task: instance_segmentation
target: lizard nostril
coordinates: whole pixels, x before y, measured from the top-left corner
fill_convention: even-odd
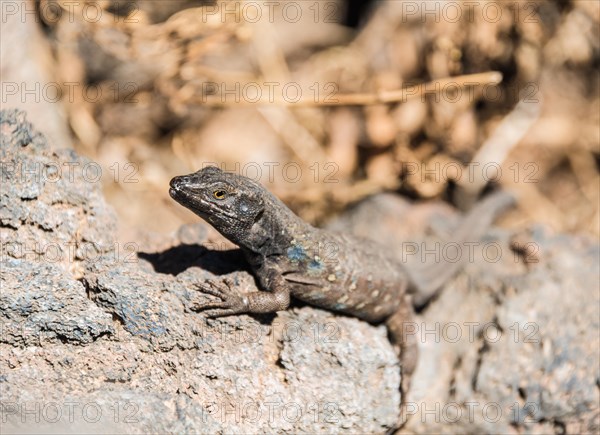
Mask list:
[[[175,188],[180,188],[183,183],[182,177],[178,176],[176,176],[170,180],[170,187]]]

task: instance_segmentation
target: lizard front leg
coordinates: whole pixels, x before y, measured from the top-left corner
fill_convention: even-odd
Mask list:
[[[236,314],[251,313],[270,313],[287,309],[290,302],[290,287],[281,274],[274,271],[269,274],[268,278],[264,280],[269,285],[265,286],[271,291],[257,291],[245,294],[236,291],[231,280],[226,278],[221,284],[210,280],[204,284],[197,284],[198,289],[202,292],[217,297],[221,301],[212,301],[196,305],[191,308],[195,311],[202,311],[209,317],[222,317]]]

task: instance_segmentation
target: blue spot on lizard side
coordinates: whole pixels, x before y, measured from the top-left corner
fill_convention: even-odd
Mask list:
[[[287,255],[289,259],[293,262],[299,262],[304,260],[308,258],[308,257],[304,248],[300,245],[293,245],[287,249]]]
[[[307,267],[307,271],[309,275],[316,276],[320,276],[325,269],[324,264],[319,258],[316,257],[312,260],[311,260]]]

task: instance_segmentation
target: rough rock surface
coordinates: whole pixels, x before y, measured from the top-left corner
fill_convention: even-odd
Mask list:
[[[407,422],[403,430],[409,433],[599,433],[600,425],[600,249],[597,242],[585,237],[547,235],[540,227],[528,232],[526,240],[538,250],[525,263],[520,255],[509,248],[512,236],[501,229],[491,229],[483,240],[473,248],[472,259],[464,270],[417,318],[414,330],[420,344],[420,359],[403,412]],[[433,252],[444,252],[438,233],[446,237],[457,222],[446,207],[414,206],[409,209],[405,201],[391,195],[379,195],[366,201],[329,226],[375,239],[408,263],[428,251],[426,259],[433,260]],[[418,254],[409,255],[402,248],[411,238],[411,234],[429,234],[417,242]],[[401,229],[395,223],[400,215],[404,216]],[[435,242],[441,243],[442,249],[435,249]]]
[[[135,255],[115,243],[115,218],[89,174],[76,169],[91,163],[67,151],[52,152],[19,111],[3,111],[0,117],[2,186],[0,201],[1,272],[0,305],[0,394],[3,432],[97,432],[384,433],[399,416],[399,364],[383,329],[355,319],[300,305],[273,316],[239,316],[208,321],[188,308],[204,296],[194,290],[194,283],[226,274],[245,290],[254,285],[238,251],[216,251],[209,248],[213,232],[203,223],[183,228],[165,243],[150,245]],[[510,233],[493,228],[473,253],[474,260],[418,317],[414,326],[421,345],[421,358],[404,408],[405,432],[500,433],[594,433],[599,431],[599,244],[583,238],[547,235],[535,230],[530,237],[539,249],[539,262],[526,263],[509,248]],[[393,195],[379,195],[358,205],[330,226],[379,240],[390,252],[408,261],[403,243],[415,234],[423,234],[430,245],[449,235],[459,219],[446,206],[412,206]],[[72,179],[62,170],[67,162],[74,169]],[[35,169],[21,172],[19,166]],[[499,256],[488,248],[499,248]]]
[[[0,224],[2,228],[2,256],[30,260],[36,263],[53,264],[70,271],[76,278],[81,276],[84,261],[113,251],[116,226],[116,217],[104,201],[100,185],[102,170],[98,164],[77,155],[71,150],[64,149],[53,151],[49,148],[45,138],[26,121],[24,112],[3,110],[1,119],[0,154],[2,191],[0,197]]]
[[[252,317],[244,316],[209,321],[187,308],[201,294],[194,291],[194,283],[225,273],[245,287],[253,285],[252,277],[244,270],[238,253],[216,252],[195,245],[206,242],[207,230],[181,231],[179,240],[165,253],[146,253],[138,258],[115,244],[115,218],[101,197],[100,185],[80,170],[91,163],[67,151],[51,152],[42,136],[33,130],[22,112],[3,111],[0,120],[2,160],[1,235],[2,244],[0,310],[0,386],[3,431],[72,432],[231,432],[242,433],[321,432],[384,433],[396,420],[399,407],[399,366],[384,328],[302,306],[275,316]],[[72,177],[61,168],[73,166]]]

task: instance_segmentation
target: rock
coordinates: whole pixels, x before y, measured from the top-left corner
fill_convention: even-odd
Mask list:
[[[0,362],[3,430],[49,432],[238,432],[354,432],[381,433],[388,430],[398,418],[400,373],[398,361],[383,326],[376,327],[358,320],[303,306],[271,316],[243,316],[208,320],[190,308],[205,297],[195,290],[196,283],[226,275],[244,289],[256,287],[238,251],[214,251],[200,245],[208,232],[198,228],[172,236],[172,246],[164,251],[122,255],[116,247],[114,212],[104,203],[99,183],[89,181],[80,169],[94,164],[68,151],[50,151],[43,137],[25,120],[24,112],[4,111],[0,114],[2,183],[0,216],[2,288],[0,299]],[[49,245],[60,254],[72,246],[72,255],[53,258],[46,252]],[[67,164],[75,169],[71,178],[62,170]],[[18,168],[35,168],[31,173]]]
[[[534,241],[549,257],[531,269],[527,274],[508,281],[509,293],[501,296],[495,311],[498,331],[504,331],[496,340],[484,335],[484,348],[480,352],[480,365],[473,378],[478,393],[487,400],[496,402],[509,418],[506,423],[519,425],[532,432],[548,431],[574,433],[592,433],[600,431],[599,395],[600,381],[600,294],[597,287],[600,274],[600,259],[598,245],[584,238],[568,237],[551,238],[539,233]]]
[[[2,191],[0,197],[0,234],[2,242],[1,258],[16,258],[56,265],[72,273],[73,277],[80,279],[84,263],[104,254],[113,252],[115,247],[116,218],[113,211],[106,205],[102,195],[100,181],[102,170],[98,164],[77,155],[71,150],[51,150],[45,138],[26,121],[24,112],[3,109],[0,113],[0,154]]]
[[[18,259],[9,259],[1,262],[2,268],[0,303],[0,320],[2,327],[0,342],[19,347],[39,346],[47,342],[59,342],[80,345],[90,344],[101,336],[114,334],[111,316],[88,299],[82,283],[63,275],[63,271],[55,265],[30,262]]]
[[[256,289],[239,250],[212,250],[209,227],[201,222],[168,237],[146,238],[143,252],[122,254],[115,239],[116,218],[102,196],[98,182],[90,182],[90,173],[78,170],[93,163],[67,151],[52,151],[19,111],[0,112],[0,138],[2,190],[0,197],[1,282],[0,303],[0,374],[2,429],[6,432],[103,432],[386,433],[400,416],[400,369],[385,328],[297,303],[289,310],[272,315],[232,317],[208,320],[193,309],[209,297],[196,291],[197,283],[229,277],[242,292]],[[600,306],[598,283],[600,250],[596,241],[574,236],[549,236],[534,230],[531,240],[539,254],[525,261],[509,248],[513,237],[507,230],[491,229],[473,250],[474,259],[417,317],[412,326],[420,345],[420,360],[402,409],[406,433],[503,433],[597,433],[600,428],[598,399]],[[432,205],[415,206],[391,194],[368,198],[330,225],[336,229],[373,238],[402,261],[404,240],[429,248],[449,237],[461,218],[447,207]]]
[[[536,253],[526,261],[510,249],[511,233],[493,228],[473,250],[473,260],[416,319],[414,328],[420,347],[419,363],[412,380],[411,390],[403,407],[405,423],[403,430],[410,433],[597,433],[600,429],[599,389],[600,381],[600,293],[598,278],[600,274],[600,248],[597,242],[582,236],[549,236],[536,227],[528,240]],[[374,239],[402,259],[402,241],[409,241],[434,252],[435,243],[443,243],[438,234],[448,234],[457,222],[456,214],[434,204],[408,206],[407,202],[388,194],[367,199],[330,226]]]

